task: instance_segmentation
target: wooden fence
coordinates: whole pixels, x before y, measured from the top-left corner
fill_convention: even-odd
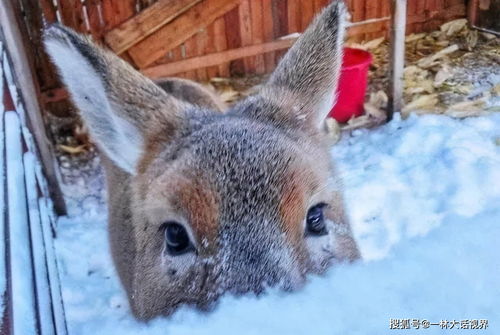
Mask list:
[[[27,108],[19,94],[18,79],[8,50],[4,49],[3,37],[0,33],[0,316],[0,335],[40,334],[45,335],[66,335],[67,332],[59,279],[59,272],[53,242],[56,220],[49,189],[40,157]]]
[[[41,45],[42,15],[47,23],[58,21],[76,30],[90,34],[96,39],[109,47],[123,58],[151,77],[178,76],[204,81],[217,76],[224,77],[241,74],[260,74],[272,71],[285,50],[294,40],[278,40],[283,36],[304,30],[316,13],[328,4],[330,0],[2,0],[14,1],[24,22],[40,87],[41,99],[46,108],[55,114],[64,114],[68,106],[63,102],[67,97]],[[358,40],[369,40],[388,33],[391,0],[346,0],[354,24],[349,30],[349,37]],[[444,21],[466,16],[465,0],[408,0],[408,33],[435,29]]]

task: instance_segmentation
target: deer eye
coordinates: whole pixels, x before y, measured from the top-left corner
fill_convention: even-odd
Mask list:
[[[176,222],[168,222],[164,224],[165,230],[165,237],[166,249],[169,254],[173,256],[180,255],[194,250],[193,245],[191,244],[189,236],[184,226]]]
[[[319,236],[327,234],[326,225],[324,215],[324,209],[327,205],[325,203],[321,203],[314,206],[309,209],[306,218],[306,235],[312,235]]]

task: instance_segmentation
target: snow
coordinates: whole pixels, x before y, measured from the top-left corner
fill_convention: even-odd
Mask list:
[[[390,319],[418,319],[438,323],[442,320],[488,319],[488,329],[457,331],[478,334],[498,334],[500,327],[500,261],[498,257],[500,246],[500,113],[489,116],[459,120],[437,115],[412,116],[406,120],[395,119],[388,124],[373,130],[358,130],[346,135],[333,149],[332,153],[344,181],[346,201],[354,232],[363,256],[363,261],[330,269],[326,275],[310,277],[309,282],[302,290],[291,293],[270,290],[263,296],[223,297],[213,311],[202,313],[185,306],[170,318],[159,318],[147,324],[139,323],[132,318],[109,256],[104,210],[100,205],[86,210],[88,215],[61,218],[58,223],[58,236],[55,241],[69,334],[297,334],[409,334],[416,330],[389,330]],[[420,332],[426,334],[440,334],[446,331],[435,325]]]
[[[43,234],[40,216],[40,211],[38,205],[38,191],[36,181],[35,170],[36,158],[32,152],[26,152],[23,159],[25,174],[26,189],[29,220],[29,224],[31,239],[31,247],[33,250],[32,256],[34,273],[36,288],[36,298],[40,316],[39,321],[42,334],[54,334],[54,326],[52,321],[51,292],[48,279],[48,273],[46,263],[46,251],[44,243]]]
[[[26,200],[26,191],[23,164],[23,153],[21,137],[21,127],[18,115],[14,111],[5,112],[5,155],[7,171],[7,189],[16,191],[8,192],[7,201],[8,207],[9,251],[10,261],[11,293],[16,305],[12,310],[12,327],[20,334],[36,334],[35,297],[33,272],[25,270],[32,268],[31,250],[25,246],[30,245],[29,239],[28,210]]]

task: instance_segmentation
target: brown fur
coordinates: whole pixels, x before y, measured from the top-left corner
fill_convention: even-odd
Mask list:
[[[250,291],[261,293],[268,285],[291,289],[301,287],[308,272],[321,273],[332,263],[357,259],[359,255],[344,209],[340,185],[329,152],[328,140],[323,131],[323,121],[331,106],[341,64],[345,8],[341,2],[334,2],[318,17],[285,56],[260,92],[239,103],[224,114],[219,113],[224,107],[213,93],[202,86],[185,80],[169,79],[156,84],[141,75],[113,54],[94,45],[90,40],[60,26],[51,27],[46,34],[47,48],[101,151],[107,175],[110,243],[114,261],[135,317],[146,320],[161,314],[168,315],[183,303],[205,308],[224,292],[243,293]],[[164,230],[168,222],[175,222],[186,229],[193,247],[183,254],[173,254],[166,248]],[[308,210],[319,204],[326,204],[326,234],[313,236],[306,233],[306,218]]]

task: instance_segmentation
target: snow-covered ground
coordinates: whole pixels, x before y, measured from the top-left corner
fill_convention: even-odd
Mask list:
[[[312,277],[304,289],[292,294],[271,290],[263,296],[223,297],[215,309],[207,314],[185,307],[167,319],[162,317],[147,324],[137,323],[130,315],[124,293],[120,287],[109,256],[104,209],[95,201],[96,206],[84,209],[89,215],[81,216],[81,208],[73,208],[74,217],[59,219],[56,243],[66,315],[70,335],[83,334],[374,334],[444,333],[500,334],[500,113],[460,121],[437,115],[412,116],[404,121],[397,119],[375,130],[358,130],[345,136],[331,152],[342,174],[349,214],[364,260],[356,264],[339,266],[320,277]],[[428,329],[410,330],[390,330],[390,319],[409,319],[409,327],[413,326],[413,319],[426,320],[435,324],[445,319],[453,329],[444,330],[438,325],[430,325]],[[488,320],[488,329],[459,329],[461,320]]]

